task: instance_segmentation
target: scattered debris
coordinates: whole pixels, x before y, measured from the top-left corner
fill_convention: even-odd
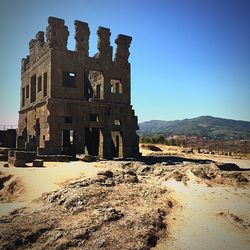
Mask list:
[[[245,173],[241,171],[241,173],[239,170],[242,170],[235,164],[219,164],[211,163],[213,164],[202,166],[198,166],[200,165],[194,166],[191,171],[194,175],[200,178],[205,179],[211,183],[216,184],[223,184],[240,185],[244,185],[248,183],[249,181],[246,174]],[[238,169],[238,170],[239,171],[232,170],[233,169]],[[223,172],[221,168],[225,170]]]
[[[168,193],[165,187],[147,184],[139,182],[135,169],[116,171],[106,170],[98,173],[97,177],[88,179],[81,180],[68,184],[55,192],[44,194],[40,200],[42,204],[41,208],[20,209],[13,213],[0,219],[0,249],[27,249],[27,247],[35,249],[43,247],[49,249],[65,249],[69,248],[80,249],[149,249],[157,244],[158,239],[166,234],[166,226],[165,217],[173,206],[173,202],[168,199]]]
[[[245,230],[250,231],[250,220],[245,220],[239,216],[232,213],[230,213],[220,212],[218,215],[223,217],[229,221],[231,223],[237,227],[237,228]]]
[[[193,153],[193,148],[184,148],[182,151],[182,153],[190,154]]]
[[[97,157],[85,154],[81,159],[83,161],[88,162],[92,162],[97,161]]]

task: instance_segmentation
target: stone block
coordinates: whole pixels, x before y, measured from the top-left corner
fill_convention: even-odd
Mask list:
[[[8,160],[8,156],[6,155],[0,154],[0,161],[7,161]]]
[[[36,152],[30,151],[15,151],[14,156],[17,159],[22,159],[26,161],[27,162],[32,162],[35,157],[36,159],[36,154],[37,156]]]
[[[9,167],[9,165],[6,161],[3,165],[3,167]]]
[[[25,159],[15,159],[14,157],[13,164],[15,167],[25,167],[26,166],[25,162],[26,164]]]
[[[0,148],[0,154],[5,155],[7,156],[8,154],[9,149],[7,148]]]
[[[44,161],[41,159],[36,159],[34,160],[33,161],[33,167],[43,167],[43,165]]]

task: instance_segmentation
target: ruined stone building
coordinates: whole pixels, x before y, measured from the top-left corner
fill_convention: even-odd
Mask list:
[[[113,59],[113,49],[110,45],[110,32],[108,28],[99,27],[97,32],[98,38],[98,53],[93,57],[89,57],[89,41],[90,31],[87,23],[75,20],[75,38],[76,42],[75,51],[67,50],[67,41],[69,34],[68,28],[64,25],[64,20],[49,16],[46,32],[46,42],[44,38],[44,32],[39,31],[34,39],[29,42],[29,55],[22,60],[21,75],[21,98],[17,139],[17,148],[33,151],[37,151],[38,155],[48,155],[63,154],[68,155],[84,153],[102,158],[125,157],[137,157],[139,153],[138,145],[139,141],[136,131],[138,127],[137,119],[131,106],[130,65],[128,61],[130,44],[133,38],[120,34],[114,42],[118,45]]]

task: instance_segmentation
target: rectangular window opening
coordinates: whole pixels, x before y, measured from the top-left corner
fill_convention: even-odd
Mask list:
[[[121,121],[117,119],[116,120],[115,118],[114,123],[116,126],[120,126],[121,125]]]
[[[120,80],[113,79],[112,78],[110,82],[111,86],[111,93],[122,94],[122,85]]]
[[[25,88],[23,86],[22,91],[22,106],[24,106],[25,102]]]
[[[37,90],[39,93],[42,89],[42,76],[39,76],[38,79],[38,83]]]
[[[74,130],[70,130],[70,145],[73,145],[74,141]]]
[[[90,114],[90,121],[94,121],[98,122],[99,121],[99,117],[98,114],[92,114],[94,113]]]
[[[64,123],[65,123],[69,124],[73,122],[73,120],[71,116],[68,116],[64,117]]]
[[[72,72],[68,72],[64,71],[62,73],[62,86],[64,87],[75,88],[76,86],[76,73]]]
[[[27,85],[26,88],[26,98],[29,98],[29,85]]]
[[[92,98],[103,99],[103,91],[104,79],[103,75],[101,71],[85,70],[86,76],[84,81],[85,87],[85,95],[87,95],[87,98]]]
[[[44,97],[47,96],[47,72],[43,74],[43,95]]]
[[[31,78],[31,102],[37,101],[36,100],[36,75],[33,75]]]

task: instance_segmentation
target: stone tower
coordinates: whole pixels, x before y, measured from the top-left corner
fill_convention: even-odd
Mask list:
[[[130,94],[131,89],[130,76],[129,49],[132,38],[124,35],[119,35],[115,41],[117,47],[113,60],[113,49],[110,45],[110,32],[109,28],[99,27],[97,32],[98,38],[98,53],[93,57],[89,57],[89,41],[90,31],[87,23],[75,20],[75,38],[76,42],[75,51],[67,50],[68,29],[63,20],[49,16],[46,31],[46,42],[44,38],[44,32],[39,31],[34,39],[29,42],[29,55],[22,60],[21,75],[21,97],[17,141],[17,147],[32,151],[37,151],[37,155],[71,155],[83,153],[108,159],[115,157],[139,157],[139,138],[136,132],[138,128],[137,118],[131,105]]]

